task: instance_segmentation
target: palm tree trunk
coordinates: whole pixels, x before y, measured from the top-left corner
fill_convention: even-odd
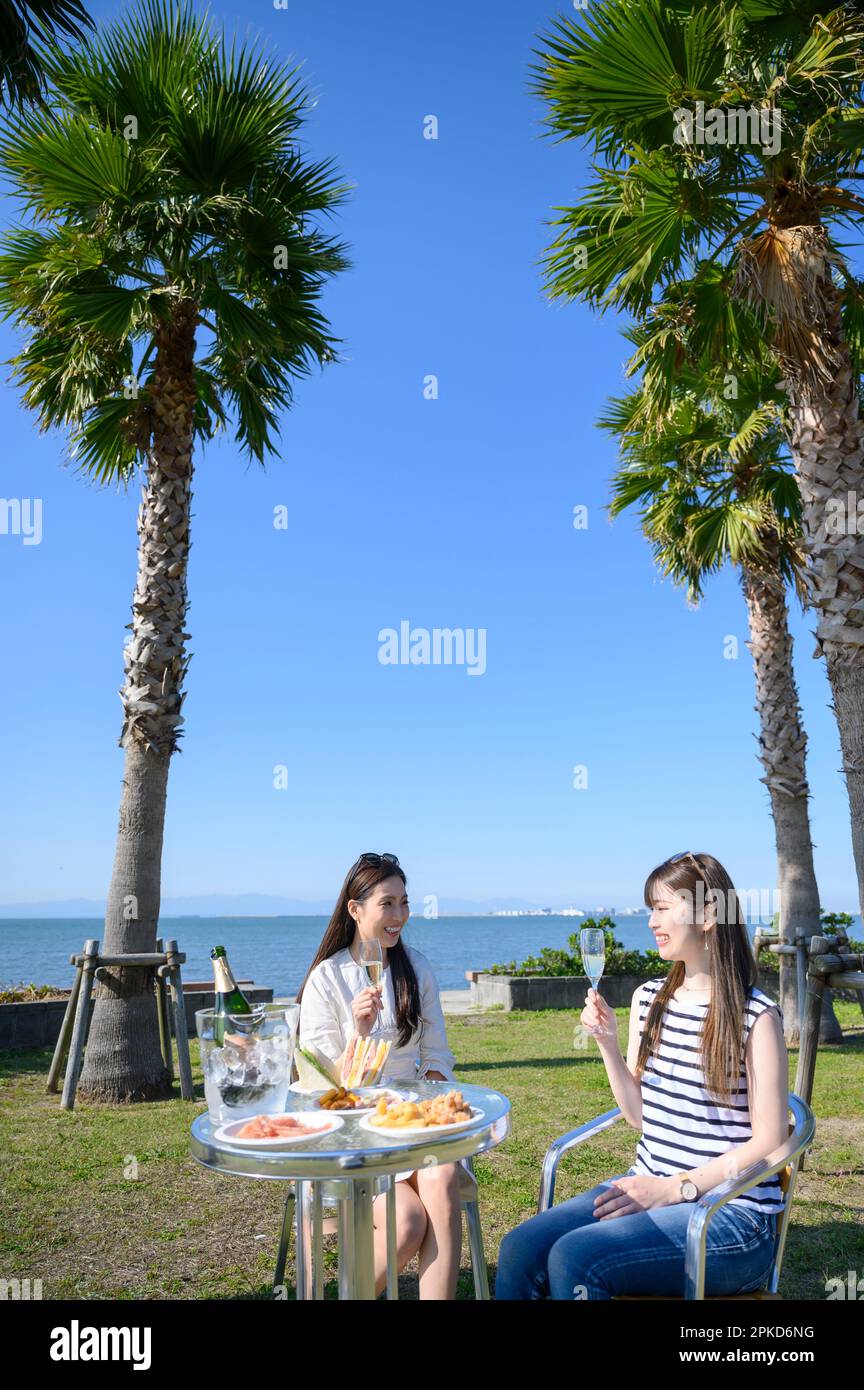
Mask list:
[[[759,718],[759,756],[765,770],[763,781],[768,788],[775,830],[780,898],[780,941],[789,945],[799,933],[808,938],[819,933],[820,901],[814,866],[808,807],[809,790],[806,773],[806,742],[793,666],[793,641],[789,630],[785,586],[779,570],[742,566],[741,581],[747,607],[751,650],[756,681],[756,708]],[[780,1001],[787,1045],[799,1042],[796,962],[793,956],[779,955]],[[825,991],[820,1029],[821,1041],[835,1041],[843,1035],[833,1011],[830,991]],[[772,538],[764,537],[764,549],[771,555]]]
[[[790,439],[803,505],[803,537],[807,561],[808,602],[818,615],[816,656],[824,654],[839,732],[843,767],[849,797],[853,851],[858,885],[859,911],[864,918],[864,534],[859,533],[857,507],[864,499],[864,423],[861,418],[858,385],[843,324],[841,298],[831,270],[839,258],[830,249],[825,229],[818,222],[818,214],[809,204],[792,212],[788,224],[774,235],[786,238],[782,281],[787,302],[797,305],[797,316],[788,317],[775,344],[784,369],[790,409]]]
[[[791,391],[791,441],[804,507],[805,542],[809,560],[808,583],[811,604],[819,614],[816,655],[825,655],[840,739],[842,762],[850,803],[852,840],[859,895],[859,911],[864,913],[864,539],[857,531],[857,503],[864,500],[864,434],[856,385],[841,324],[839,304],[835,304],[832,316],[834,341],[843,361],[818,398],[813,392],[808,399],[798,391]],[[837,524],[845,518],[843,530]]]
[[[180,735],[183,679],[189,662],[185,652],[193,428],[195,397],[194,355],[195,307],[184,302],[156,333],[157,353],[144,411],[151,442],[144,493],[138,519],[138,574],[132,609],[131,636],[125,649],[124,719],[120,742],[126,753],[114,866],[107,901],[103,951],[108,954],[155,951],[160,907],[162,846],[169,765]],[[139,967],[112,968],[98,989],[79,1093],[89,1099],[103,1101],[139,1101],[170,1095],[170,1081],[161,1056],[152,970]]]

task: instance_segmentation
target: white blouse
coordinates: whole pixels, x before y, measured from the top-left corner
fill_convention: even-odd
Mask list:
[[[414,948],[405,946],[417,979],[420,996],[420,1021],[407,1045],[399,1048],[391,970],[388,962],[382,978],[382,1011],[378,1016],[377,1038],[392,1040],[393,1044],[384,1070],[385,1078],[392,1081],[414,1080],[430,1071],[440,1072],[446,1080],[454,1081],[455,1057],[448,1045],[438,986],[432,967],[425,956]],[[302,995],[299,1034],[300,1046],[311,1044],[333,1062],[339,1058],[356,1030],[352,1007],[352,999],[369,985],[366,975],[347,947],[320,963],[308,978]]]

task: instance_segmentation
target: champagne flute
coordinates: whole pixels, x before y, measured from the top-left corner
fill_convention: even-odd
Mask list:
[[[584,970],[592,987],[596,992],[605,967],[605,935],[603,929],[593,928],[583,928],[580,933],[580,946]],[[582,1025],[590,1036],[598,1036],[603,1034],[603,1027],[593,1028]]]
[[[370,986],[374,989],[380,989],[383,973],[383,955],[380,941],[375,940],[361,940],[358,951],[359,961],[365,973]],[[376,1011],[376,1018],[371,1033],[377,1033],[381,1031],[380,1018]]]

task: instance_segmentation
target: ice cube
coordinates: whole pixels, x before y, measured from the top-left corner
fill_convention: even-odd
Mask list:
[[[206,1074],[213,1083],[218,1085],[220,1082],[224,1081],[228,1074],[228,1069],[224,1055],[224,1049],[214,1048],[206,1059],[205,1064]]]

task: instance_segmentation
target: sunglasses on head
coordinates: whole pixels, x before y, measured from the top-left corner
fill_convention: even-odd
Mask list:
[[[387,853],[379,854],[375,852],[367,852],[360,855],[357,862],[359,864],[364,864],[369,863],[378,866],[385,862],[399,866],[399,860],[393,853]]]

